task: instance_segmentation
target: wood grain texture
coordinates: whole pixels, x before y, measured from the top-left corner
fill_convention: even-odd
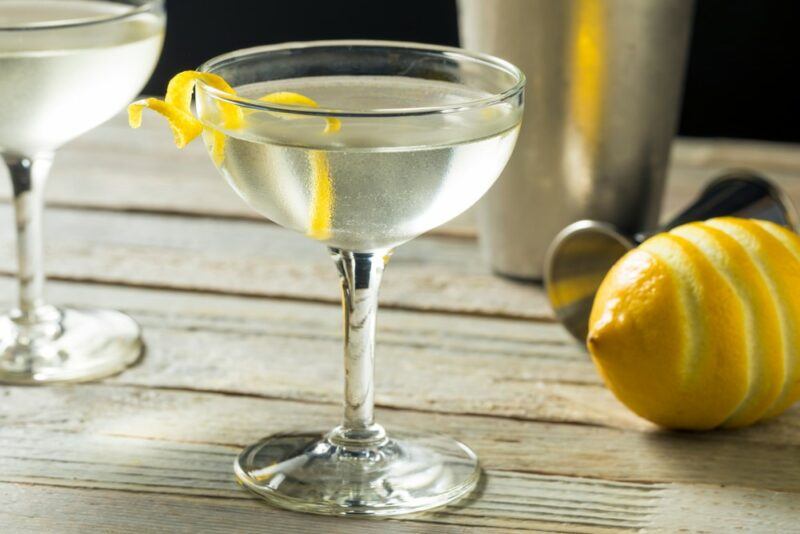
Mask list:
[[[390,429],[412,422],[416,428],[443,431],[468,441],[484,459],[484,481],[478,493],[460,505],[407,518],[412,523],[476,526],[526,530],[594,532],[604,529],[669,529],[681,525],[696,528],[698,511],[691,503],[704,502],[702,525],[749,525],[767,533],[771,527],[783,525],[798,511],[798,487],[764,492],[762,472],[774,472],[767,483],[797,479],[795,449],[783,462],[773,449],[759,455],[750,450],[703,446],[705,440],[650,436],[652,448],[641,441],[631,451],[623,434],[571,426],[514,421],[494,422],[489,418],[393,411],[380,413]],[[6,388],[2,406],[15,406],[23,397],[29,409],[17,414],[4,409],[0,440],[0,482],[30,486],[61,487],[134,493],[216,498],[221,521],[236,516],[244,506],[239,502],[253,498],[234,483],[229,464],[241,445],[265,434],[288,428],[324,428],[334,418],[338,407],[240,396],[115,386],[110,384],[43,389]],[[264,507],[264,517],[279,516],[285,522],[296,515]],[[597,444],[594,460],[577,444]],[[648,480],[634,480],[648,463]],[[129,515],[147,513],[144,508],[130,507]],[[642,437],[642,432],[631,432],[627,438]],[[725,506],[710,506],[719,499]],[[596,471],[603,464],[606,472]]]
[[[660,432],[626,412],[600,387],[582,350],[569,343],[556,325],[387,310],[382,316],[377,391],[381,420],[390,427],[409,426],[455,435],[475,448],[487,468],[487,482],[498,476],[529,477],[530,493],[509,493],[519,510],[481,494],[479,500],[497,514],[471,509],[464,520],[450,519],[451,510],[440,512],[446,525],[589,532],[602,528],[666,528],[686,513],[671,514],[698,501],[736,503],[736,498],[769,490],[777,493],[769,501],[785,507],[798,500],[785,498],[783,492],[799,492],[800,414],[797,409],[767,424],[737,432],[690,434]],[[165,471],[183,466],[174,459],[186,444],[209,446],[228,457],[214,468],[230,488],[230,460],[240,446],[265,434],[293,428],[327,428],[339,417],[338,310],[334,305],[52,282],[49,289],[54,302],[119,307],[134,315],[145,327],[148,355],[139,365],[101,386],[89,385],[47,389],[4,388],[0,403],[0,451],[9,457],[0,462],[0,481],[122,491],[152,491],[229,498],[230,493],[214,493],[191,477],[182,490],[159,487]],[[594,510],[590,494],[595,483],[630,484],[638,491],[673,488],[672,497],[639,517],[618,514],[635,499],[626,493],[602,496],[601,503],[614,502],[619,508]],[[154,453],[141,451],[155,442],[179,443],[178,452],[147,467]],[[786,521],[781,508],[765,507],[760,515],[743,506],[747,500],[731,506],[763,521]],[[128,471],[128,460],[158,478],[137,486],[145,475]],[[569,477],[569,488],[554,490],[551,477]],[[686,492],[711,484],[701,495],[686,499]],[[9,293],[10,279],[1,279],[0,293]],[[40,453],[31,441],[51,443]],[[713,484],[734,487],[718,495]],[[549,502],[567,492],[570,502]],[[551,374],[550,381],[541,381],[535,373]],[[483,416],[459,415],[470,410]],[[106,461],[103,451],[116,451]],[[582,394],[567,394],[574,387]]]
[[[636,431],[488,417],[379,409],[379,418],[388,429],[406,427],[444,433],[471,445],[481,458],[485,470],[576,477],[635,483],[670,483],[724,485],[800,493],[799,445],[742,440],[725,433],[687,434],[654,431]],[[168,441],[183,444],[211,444],[227,448],[229,455],[248,443],[275,432],[319,429],[325,431],[337,423],[341,415],[338,404],[280,400],[240,395],[177,389],[112,385],[33,390],[22,388],[6,388],[2,403],[19,405],[3,408],[3,435],[9,436],[3,451],[17,450],[13,464],[23,464],[35,451],[22,444],[25,433],[36,439],[37,432],[71,433],[89,442],[109,436],[144,441]],[[46,446],[47,453],[68,460],[77,448]],[[9,473],[12,466],[7,464],[0,472]],[[25,467],[23,473],[34,473]]]
[[[52,302],[124,309],[144,325],[148,354],[133,369],[98,384],[44,388],[0,387],[0,532],[499,532],[520,531],[567,532],[792,532],[800,513],[800,406],[773,420],[742,430],[696,434],[664,432],[626,411],[603,386],[585,352],[553,321],[539,288],[491,277],[477,252],[472,212],[399,249],[387,272],[380,315],[376,397],[379,419],[389,428],[407,427],[447,433],[473,446],[483,461],[484,475],[479,491],[458,505],[401,519],[360,521],[302,515],[270,508],[234,484],[230,462],[242,446],[270,433],[295,429],[327,429],[339,419],[342,372],[339,297],[334,269],[321,246],[261,220],[222,182],[199,144],[177,152],[162,121],[146,117],[143,134],[133,133],[120,117],[60,150],[47,195],[47,271],[54,277],[47,289]],[[751,167],[770,175],[800,201],[800,151],[796,146],[721,140],[679,140],[675,145],[664,215],[669,215],[695,195],[704,181],[725,168]],[[0,274],[14,272],[10,209],[0,208]],[[9,304],[14,292],[12,279],[0,275],[0,305]],[[0,198],[7,197],[7,181],[0,176]]]
[[[341,338],[341,312],[338,306],[179,292],[171,292],[77,284],[50,283],[51,301],[79,306],[118,307],[132,314],[144,327],[148,352],[141,364],[113,380],[117,383],[214,391],[331,403],[340,403],[342,387]],[[379,405],[426,411],[476,414],[634,428],[649,427],[621,407],[601,385],[588,356],[557,325],[387,310],[380,314],[378,336],[377,401]],[[1,279],[0,292],[11,291],[10,279]]]
[[[381,321],[393,342],[379,347],[377,395],[386,421],[432,428],[456,435],[477,448],[487,468],[631,481],[716,483],[800,492],[800,413],[796,408],[771,422],[738,431],[693,434],[662,432],[630,415],[590,378],[591,370],[584,358],[576,362],[575,372],[588,376],[578,393],[569,393],[572,383],[554,381],[543,385],[529,369],[546,368],[548,358],[560,358],[555,353],[543,358],[535,352],[464,354],[464,361],[454,361],[452,340],[472,329],[474,339],[501,334],[513,339],[517,323],[501,328],[488,323],[482,331],[483,318],[466,325],[450,316],[430,317],[422,354],[412,332],[403,329],[413,325],[414,314],[390,311]],[[166,437],[132,432],[139,414],[157,412],[158,421],[144,425],[167,433],[168,439],[241,445],[264,433],[299,427],[325,428],[338,420],[341,382],[334,306],[264,301],[221,296],[54,284],[54,301],[76,304],[115,305],[133,314],[145,327],[148,355],[138,366],[106,382],[123,399],[136,399],[132,410],[114,414],[107,398],[92,398],[92,386],[38,390],[9,388],[3,405],[14,408],[7,414],[19,424],[41,411],[48,414],[53,406],[66,415],[93,423],[63,429],[98,434],[114,423],[117,432],[147,438]],[[478,376],[497,376],[497,367],[519,379],[493,385]],[[215,425],[235,418],[236,432]],[[48,402],[48,408],[31,408],[36,402],[37,397]],[[180,398],[196,399],[182,412]],[[295,339],[305,340],[305,350],[296,351]],[[309,424],[299,424],[301,412],[307,414]],[[254,408],[261,403],[274,403],[274,407]],[[564,448],[571,443],[581,444],[572,451]],[[237,411],[240,402],[254,405]],[[574,357],[567,353],[562,358],[566,364]],[[491,390],[488,401],[481,389]],[[103,414],[91,411],[101,405]]]
[[[87,440],[81,436],[50,434],[28,434],[24,435],[7,435],[0,438],[6,450],[0,454],[0,465],[4,469],[0,479],[29,485],[111,490],[130,492],[217,498],[221,502],[240,507],[235,501],[254,500],[252,496],[237,485],[233,479],[231,464],[237,448],[216,445],[176,443],[117,436],[102,436]],[[653,508],[646,499],[651,488],[638,484],[599,482],[595,480],[520,474],[486,472],[480,496],[436,513],[420,514],[410,520],[454,525],[525,528],[527,522],[547,523],[573,524],[579,532],[584,527],[635,527],[643,525],[643,516]],[[288,517],[261,504],[268,516]],[[538,504],[527,501],[535,494],[541,495]],[[53,450],[54,445],[71,451],[63,454]],[[51,446],[42,448],[37,443],[45,438]],[[24,446],[24,461],[10,455],[23,453]]]
[[[46,485],[0,483],[0,497],[5,505],[0,510],[0,530],[32,533],[83,533],[96,531],[122,533],[194,533],[201,524],[203,532],[216,533],[236,532],[249,533],[273,532],[351,534],[380,533],[503,533],[511,531],[532,532],[623,532],[636,531],[659,532],[716,532],[739,531],[770,534],[796,531],[794,518],[799,512],[794,495],[758,492],[737,488],[692,487],[672,485],[661,488],[650,488],[651,494],[638,495],[635,488],[622,488],[617,496],[588,495],[592,500],[580,502],[582,506],[610,507],[621,501],[631,520],[629,524],[612,527],[594,524],[559,523],[556,519],[538,520],[511,518],[494,522],[502,527],[479,526],[486,519],[465,517],[463,523],[448,524],[432,513],[413,519],[372,521],[337,519],[297,514],[275,510],[254,499],[207,497],[142,491],[71,488]],[[587,496],[575,493],[575,488],[566,484],[560,493],[570,501]],[[546,501],[551,497],[545,492],[535,490],[525,498]]]
[[[46,218],[46,269],[49,276],[64,280],[93,281],[149,287],[170,288],[330,302],[339,302],[339,284],[333,264],[323,246],[277,226],[256,221],[185,217],[169,215],[78,210],[69,208],[49,208]],[[446,311],[455,313],[550,320],[551,314],[539,286],[508,281],[494,276],[488,272],[473,241],[430,236],[417,239],[399,248],[388,267],[381,293],[381,306],[418,310]],[[0,225],[0,272],[13,273],[15,269],[14,238],[11,225]],[[11,207],[4,205],[0,207],[0,220],[12,221]]]
[[[602,385],[586,353],[556,324],[385,310],[379,316],[376,397],[379,406],[420,411],[478,415],[615,428],[629,430],[652,430],[653,426],[624,409]],[[321,403],[339,404],[342,384],[340,307],[334,305],[270,300],[208,294],[54,282],[48,286],[52,302],[77,306],[115,307],[128,312],[143,325],[149,353],[138,366],[111,380],[115,383],[151,387],[189,389]],[[775,420],[733,434],[740,440],[800,444],[800,410],[795,409]],[[12,292],[11,279],[0,278],[0,295]]]
[[[0,529],[11,532],[83,534],[87,532],[111,532],[123,534],[158,533],[280,533],[317,534],[321,533],[342,534],[364,534],[378,531],[390,534],[432,532],[447,534],[480,532],[492,534],[507,533],[508,529],[444,524],[431,521],[402,521],[392,520],[370,521],[348,520],[297,514],[275,510],[254,499],[189,496],[136,490],[108,490],[20,484],[0,484],[0,498],[5,504],[0,510]]]

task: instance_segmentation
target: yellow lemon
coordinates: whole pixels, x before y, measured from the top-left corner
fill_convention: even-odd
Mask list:
[[[668,428],[703,429],[744,426],[781,413],[800,397],[800,237],[784,228],[769,222],[724,217],[682,226],[649,239],[619,260],[603,280],[592,307],[587,345],[601,376],[617,397],[636,414]]]
[[[236,95],[236,91],[221,77],[215,74],[195,71],[185,71],[176,75],[170,80],[164,100],[148,98],[133,102],[128,108],[130,126],[137,129],[141,126],[143,110],[150,109],[166,117],[174,135],[176,147],[182,148],[199,136],[206,127],[192,112],[191,103],[196,84],[201,81],[226,94]],[[334,204],[334,190],[326,153],[316,150],[311,150],[309,156],[315,186],[312,194],[307,235],[313,238],[323,240],[329,238]],[[239,106],[220,100],[217,102],[224,129],[233,130],[242,128],[245,124],[245,115]],[[315,101],[303,95],[292,92],[276,92],[262,96],[258,100],[274,104],[319,107]],[[222,131],[209,128],[211,137],[209,150],[213,161],[218,167],[223,163],[225,151],[225,135]],[[324,133],[335,133],[342,127],[339,119],[327,117]],[[274,112],[276,116],[291,118],[286,113]]]

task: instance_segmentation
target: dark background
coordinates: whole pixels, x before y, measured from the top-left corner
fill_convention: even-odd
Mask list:
[[[798,81],[800,46],[800,0],[698,0],[680,126],[680,134],[695,136],[717,136],[792,141],[800,141],[800,85]],[[164,54],[146,92],[153,94],[163,93],[168,79],[178,71],[193,68],[213,56],[239,48],[295,40],[358,38],[405,40],[451,45],[459,45],[455,0],[403,0],[387,1],[365,0],[217,0],[208,2],[197,0],[168,0],[168,29]]]

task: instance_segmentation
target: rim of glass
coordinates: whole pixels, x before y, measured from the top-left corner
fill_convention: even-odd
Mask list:
[[[292,42],[241,49],[220,55],[206,61],[198,67],[199,72],[214,73],[214,68],[222,64],[245,56],[275,52],[283,50],[338,46],[401,48],[439,53],[447,57],[456,57],[484,64],[503,71],[516,79],[516,83],[508,89],[490,96],[449,105],[435,106],[373,109],[361,111],[319,107],[312,108],[296,105],[266,103],[262,101],[229,94],[199,80],[198,85],[213,97],[224,102],[250,109],[271,112],[291,113],[302,115],[333,117],[382,117],[424,115],[455,112],[485,107],[499,103],[515,96],[525,89],[526,78],[523,72],[512,63],[492,55],[468,51],[460,48],[411,42],[380,40],[319,40],[315,41]]]
[[[11,26],[4,26],[0,25],[0,32],[33,31],[42,30],[63,29],[80,27],[106,23],[121,20],[142,13],[150,11],[156,8],[163,8],[165,0],[146,0],[138,5],[134,5],[126,2],[113,2],[119,4],[126,4],[131,6],[131,9],[123,13],[87,19],[76,19],[71,21],[35,22]]]

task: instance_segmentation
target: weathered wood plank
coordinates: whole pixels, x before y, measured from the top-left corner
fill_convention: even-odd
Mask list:
[[[119,118],[61,150],[50,187],[48,223],[50,272],[63,279],[182,290],[162,291],[70,283],[50,284],[54,301],[119,307],[131,312],[146,328],[149,353],[141,364],[104,384],[42,389],[0,388],[0,531],[155,530],[254,531],[267,525],[289,531],[470,532],[480,527],[499,532],[515,529],[579,532],[612,530],[709,531],[740,529],[755,532],[790,531],[800,511],[800,407],[764,424],[734,432],[690,434],[660,432],[623,409],[602,386],[585,354],[552,322],[540,290],[490,277],[471,241],[449,238],[475,236],[471,213],[443,228],[400,249],[388,271],[379,333],[378,398],[381,420],[387,424],[442,431],[465,440],[478,451],[488,472],[482,493],[462,505],[403,521],[361,522],[302,516],[268,508],[233,485],[229,461],[240,446],[266,433],[293,428],[327,428],[338,418],[341,374],[336,280],[322,247],[261,221],[224,185],[199,145],[179,154],[170,146],[169,133],[157,120],[144,122],[151,135],[132,133]],[[676,143],[665,214],[675,210],[695,194],[703,181],[725,167],[748,166],[772,176],[800,201],[800,153],[796,146],[713,140],[683,140]],[[10,224],[0,224],[0,273],[14,271]],[[0,280],[0,300],[7,300],[14,291],[8,278]],[[269,299],[203,294],[196,291],[274,297]],[[1,207],[0,220],[11,221],[8,206]],[[0,178],[0,197],[7,196],[7,181]]]
[[[428,532],[437,533],[500,533],[505,531],[501,529],[432,523],[389,520],[375,521],[352,520],[291,513],[276,510],[254,499],[200,497],[126,491],[92,490],[24,484],[0,484],[0,497],[5,505],[0,508],[0,530],[8,532],[82,534],[87,532],[142,533],[244,533],[285,532],[315,534],[321,533],[364,534],[380,531],[391,534]]]
[[[96,488],[215,497],[230,499],[249,499],[249,495],[234,484],[230,464],[239,446],[198,442],[194,440],[170,441],[156,437],[165,422],[152,418],[153,413],[142,405],[142,391],[132,392],[128,399],[121,399],[119,390],[103,388],[111,397],[101,401],[115,404],[104,406],[99,427],[89,424],[83,432],[62,432],[45,423],[46,433],[39,433],[43,425],[27,424],[22,429],[16,428],[12,418],[7,418],[0,433],[0,480],[81,488]],[[489,474],[478,498],[434,514],[421,515],[424,521],[471,525],[501,526],[536,530],[536,523],[572,523],[568,531],[595,531],[599,527],[633,527],[641,525],[642,509],[647,510],[646,499],[649,488],[642,485],[497,472]],[[129,434],[123,435],[106,425],[107,417],[116,412],[134,425],[116,425]],[[180,405],[195,404],[196,394],[178,393],[176,399]],[[85,424],[94,416],[83,409],[83,414],[70,414]],[[93,404],[105,394],[92,398],[73,392]],[[130,436],[145,429],[146,439]],[[160,400],[177,394],[159,393]],[[147,391],[147,405],[154,400]],[[131,407],[140,417],[132,419]],[[168,409],[172,402],[161,405]],[[127,413],[119,414],[120,407]]]
[[[800,146],[796,144],[735,139],[693,138],[679,138],[673,147],[672,164],[677,167],[692,167],[700,169],[716,169],[735,166],[740,167],[748,167],[768,173],[786,173],[800,179]]]
[[[746,433],[723,432],[698,434],[629,430],[484,417],[379,409],[379,418],[388,429],[406,427],[449,434],[471,445],[481,457],[486,471],[509,471],[610,480],[619,482],[729,485],[800,493],[800,444],[770,441],[769,426],[758,429],[763,439],[749,440]],[[340,417],[339,405],[162,389],[110,384],[45,389],[7,388],[3,389],[0,435],[12,436],[1,454],[9,453],[25,434],[32,436],[38,432],[72,432],[89,435],[176,442],[184,444],[215,444],[231,450],[273,432],[330,428]],[[78,454],[73,446],[66,449],[48,446],[48,454],[58,454],[69,460],[69,454]],[[24,462],[34,453],[19,447],[14,464]],[[33,475],[32,470],[19,464],[20,475]]]
[[[704,183],[724,171],[737,168],[746,168],[758,171],[769,177],[783,188],[796,205],[800,206],[800,145],[727,139],[680,139],[674,146],[664,202],[663,219],[667,219],[687,205],[689,201],[697,196]]]
[[[214,498],[94,489],[90,490],[22,484],[0,484],[0,498],[4,504],[0,511],[0,529],[11,532],[23,530],[28,533],[84,533],[88,531],[112,531],[116,533],[154,533],[211,532],[274,532],[362,534],[379,531],[386,533],[501,533],[515,527],[521,531],[574,532],[627,531],[628,527],[601,529],[596,526],[582,528],[576,524],[507,521],[504,528],[479,527],[431,522],[390,520],[374,521],[352,520],[295,514],[275,510],[255,500]],[[660,505],[653,507],[652,515],[641,522],[643,532],[717,532],[735,530],[756,533],[792,532],[796,528],[794,515],[798,513],[796,497],[790,494],[751,491],[739,488],[688,487],[674,485],[660,490]]]
[[[10,436],[18,451],[0,447],[14,456],[0,467],[0,474],[17,470],[16,482],[160,492],[188,490],[166,490],[150,478],[143,489],[136,485],[145,474],[162,478],[165,470],[178,467],[184,445],[208,444],[228,455],[214,469],[227,474],[231,455],[240,446],[264,433],[299,427],[325,428],[337,418],[337,405],[290,403],[255,398],[123,387],[127,380],[166,389],[178,377],[196,377],[191,388],[220,387],[213,377],[233,376],[224,389],[255,374],[251,394],[282,388],[284,380],[296,380],[297,370],[328,393],[329,399],[316,397],[315,386],[304,394],[306,402],[336,402],[337,357],[318,383],[312,377],[324,358],[310,359],[308,350],[269,369],[265,379],[256,371],[262,344],[248,341],[253,357],[247,358],[248,350],[217,351],[207,337],[182,348],[167,331],[183,329],[186,341],[199,331],[228,333],[223,345],[235,347],[235,338],[304,338],[310,329],[332,339],[332,350],[337,349],[334,331],[338,317],[333,306],[57,283],[50,286],[55,300],[80,304],[117,305],[132,311],[146,325],[151,351],[141,365],[104,386],[83,386],[47,389],[6,388],[0,403],[1,436]],[[466,440],[477,449],[492,476],[525,476],[516,470],[532,471],[531,494],[502,490],[521,510],[493,501],[488,506],[496,515],[470,509],[454,520],[443,511],[446,524],[534,527],[548,530],[597,531],[607,518],[609,498],[615,514],[635,497],[603,494],[596,504],[589,498],[586,477],[619,479],[651,489],[663,479],[685,483],[762,484],[794,491],[800,480],[796,470],[797,441],[778,439],[791,417],[747,431],[694,436],[645,432],[622,432],[582,426],[502,421],[484,417],[459,417],[391,410],[380,415],[387,424],[441,430]],[[432,344],[435,351],[459,350],[461,338],[471,332],[477,348],[467,361],[486,351],[490,363],[493,340],[480,338],[478,324],[487,321],[488,330],[508,345],[505,351],[524,362],[540,357],[522,350],[534,333],[525,331],[531,325],[558,347],[559,335],[553,325],[396,312],[384,313],[383,328],[400,347],[414,334],[404,329],[421,328],[421,345]],[[141,453],[140,448],[176,441],[178,452],[167,453],[162,464],[143,473],[126,465],[97,466],[93,464],[108,449],[126,462],[132,454],[150,460],[155,453]],[[675,517],[654,511],[627,523],[614,516],[616,528],[651,526],[658,516],[661,526],[674,524]],[[581,479],[560,493],[575,497],[571,505],[552,500],[552,476]],[[407,385],[420,381],[422,365],[389,369],[399,375],[398,386],[410,398]],[[38,443],[58,443],[65,431],[88,441],[50,447],[41,452],[23,440],[26,435]],[[450,366],[433,365],[432,383],[459,379],[446,373],[459,368],[456,361]],[[780,495],[770,498],[771,508],[763,514],[777,520],[788,501]],[[712,491],[695,500],[736,502]],[[164,345],[153,345],[150,332],[162,327]],[[662,508],[680,510],[693,501],[672,500]],[[51,459],[67,471],[54,480]],[[207,487],[215,481],[203,483],[190,477],[189,488]],[[125,445],[95,442],[118,437]],[[199,458],[187,459],[192,468],[202,468]],[[570,361],[569,353],[553,356],[564,364]],[[675,500],[690,490],[681,488],[675,492]],[[393,359],[384,354],[381,365],[391,364]],[[547,406],[555,399],[544,398],[540,404]],[[73,456],[83,450],[89,459]],[[400,360],[414,357],[397,353]],[[761,517],[750,510],[747,517]]]
[[[661,504],[650,518],[645,531],[672,532],[739,532],[773,534],[778,532],[787,533],[800,531],[797,521],[800,516],[800,499],[797,495],[767,491],[756,491],[746,488],[707,486],[703,485],[690,487],[673,486],[665,489],[661,496]]]
[[[275,225],[262,222],[50,208],[46,217],[46,269],[49,275],[68,280],[85,280],[134,285],[337,302],[339,298],[339,285],[332,262],[323,246]],[[481,261],[479,252],[472,241],[437,237],[422,237],[400,248],[389,266],[382,291],[382,305],[390,307],[541,319],[550,320],[550,312],[540,289],[535,285],[512,282],[491,275]],[[10,207],[3,204],[0,208],[0,229],[0,272],[11,273],[16,270]]]
[[[218,445],[174,443],[117,436],[91,436],[67,434],[40,434],[27,432],[17,434],[0,432],[0,454],[1,480],[20,483],[91,489],[108,489],[241,500],[255,499],[235,483],[231,465],[238,449]],[[489,472],[479,494],[470,500],[437,513],[416,515],[424,521],[466,525],[525,527],[526,521],[572,523],[578,527],[639,527],[651,507],[647,501],[651,488],[643,484],[605,482],[572,478]],[[269,508],[270,513],[279,517],[285,515]],[[48,441],[45,446],[39,445],[43,438]]]
[[[238,495],[223,498],[163,493],[121,486],[115,489],[73,488],[37,483],[21,484],[0,484],[0,497],[4,499],[4,507],[0,509],[0,527],[11,531],[67,533],[93,531],[136,532],[238,532],[363,533],[374,532],[388,533],[499,533],[511,530],[527,532],[563,532],[584,533],[630,531],[631,527],[622,520],[611,526],[601,523],[581,523],[579,516],[562,522],[557,514],[551,517],[542,514],[539,518],[529,512],[525,517],[485,517],[478,511],[471,514],[443,511],[398,519],[364,520],[301,515],[272,508],[238,490]],[[642,524],[640,517],[631,514]]]
[[[587,356],[557,325],[504,320],[384,310],[379,321],[376,399],[380,406],[422,411],[467,414],[603,426],[629,430],[651,430],[653,426],[624,409],[603,386]],[[341,401],[342,380],[340,314],[337,306],[192,293],[157,291],[81,284],[51,283],[50,290],[54,302],[122,308],[142,323],[149,352],[140,364],[111,381],[117,384],[189,389],[337,404]],[[774,421],[732,434],[739,440],[800,445],[800,406]],[[11,292],[11,280],[0,278],[0,294]]]
[[[760,528],[786,526],[799,511],[800,473],[796,460],[799,448],[742,442],[722,436],[613,431],[579,426],[493,420],[488,418],[386,411],[380,415],[389,428],[411,424],[420,429],[442,431],[468,441],[480,455],[487,473],[480,493],[460,505],[408,518],[415,521],[471,526],[595,532],[603,528],[671,530],[715,525]],[[233,483],[230,461],[241,445],[265,434],[290,428],[323,428],[335,418],[336,407],[323,405],[177,391],[163,391],[95,385],[45,389],[2,388],[0,440],[0,482],[219,498],[219,505],[252,498]],[[691,503],[709,504],[700,510]],[[289,514],[269,509],[268,514]],[[131,514],[144,511],[131,506]],[[242,507],[233,505],[230,514]]]
[[[477,414],[646,429],[650,425],[624,410],[603,387],[587,355],[558,325],[527,322],[384,310],[379,321],[378,342],[377,399],[378,405],[428,411]],[[148,351],[144,362],[114,380],[119,383],[149,386],[190,388],[320,402],[339,403],[342,395],[341,314],[339,306],[200,294],[133,289],[52,282],[50,292],[54,302],[83,306],[119,307],[131,313],[144,327]],[[0,294],[13,293],[11,279],[0,279]]]

